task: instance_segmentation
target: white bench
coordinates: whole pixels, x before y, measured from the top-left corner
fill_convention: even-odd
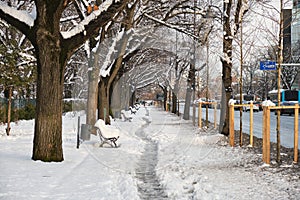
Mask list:
[[[121,116],[123,116],[125,122],[126,121],[130,121],[131,123],[132,119],[132,116],[128,115],[130,114],[124,110],[121,110]]]
[[[130,106],[129,109],[131,112],[131,114],[136,114],[137,110],[137,109]]]
[[[107,144],[111,146],[112,147],[117,147],[116,141],[117,141],[120,136],[120,130],[114,127],[105,124],[104,120],[100,119],[98,119],[94,126],[96,127],[98,133],[100,138],[100,142],[101,142],[99,146],[101,147],[105,144]]]

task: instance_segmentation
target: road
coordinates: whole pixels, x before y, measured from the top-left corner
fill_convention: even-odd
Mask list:
[[[294,144],[294,116],[282,115],[281,117],[280,130],[281,138],[280,136],[281,141],[281,145],[286,147],[293,148]],[[254,112],[253,115],[253,135],[259,138],[262,138],[262,128],[263,122],[262,124],[263,118],[262,116],[263,112],[261,111],[259,112]],[[270,129],[271,133],[270,134],[270,138],[271,142],[276,142],[276,125],[277,123],[276,116],[273,111],[272,113],[271,111],[270,122]],[[242,118],[243,124],[243,128],[242,126],[243,132],[244,132],[249,134],[250,126],[250,112],[243,112]],[[235,123],[234,121],[235,126],[235,130],[239,130],[240,128],[240,113],[239,111],[235,111]],[[210,122],[213,122],[214,118],[214,109],[207,109],[209,110],[209,114],[208,118]],[[206,108],[202,108],[202,119],[206,119]],[[220,115],[220,111],[218,108],[217,110],[217,124],[219,124]],[[196,120],[198,123],[198,109],[196,106]],[[183,113],[184,107],[185,106],[180,106],[180,113]],[[192,106],[190,110],[190,114],[192,117]],[[299,121],[300,123],[300,119],[299,117]],[[300,145],[299,148],[300,150]]]

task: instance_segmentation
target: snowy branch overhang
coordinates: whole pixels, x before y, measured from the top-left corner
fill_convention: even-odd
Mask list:
[[[87,16],[73,28],[68,31],[62,31],[61,36],[63,41],[62,46],[68,46],[72,48],[78,47],[82,42],[90,37],[95,34],[95,30],[102,26],[106,24],[114,17],[116,12],[121,11],[123,8],[131,0],[107,0],[99,5],[99,10],[94,10],[91,14]],[[36,8],[33,9],[31,13],[29,13],[26,11],[17,10],[17,9],[9,6],[3,1],[0,5],[0,17],[6,21],[10,24],[16,27],[26,35],[30,35],[29,33],[33,31],[36,25],[36,20],[39,16],[37,15]]]

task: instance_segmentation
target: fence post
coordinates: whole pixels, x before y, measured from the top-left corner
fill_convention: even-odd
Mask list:
[[[267,105],[265,108],[264,106],[263,121],[263,160],[266,164],[270,164],[270,109]]]
[[[262,128],[262,135],[263,143],[262,152],[263,150],[262,154],[262,158],[265,163],[265,159],[266,151],[265,153],[266,138],[266,129],[265,131],[266,125],[266,118],[265,120],[266,116],[266,108],[267,107],[263,106],[263,114],[262,119],[263,123]]]
[[[234,105],[229,105],[229,138],[230,142],[229,140],[230,146],[232,146],[233,148],[234,144]]]
[[[217,124],[216,120],[217,116],[217,103],[215,103],[214,106],[214,128],[216,129],[217,128]]]
[[[199,128],[202,128],[202,104],[200,100],[198,108],[198,124]]]
[[[294,124],[294,163],[297,163],[298,161],[298,119],[299,109],[299,105],[297,104],[295,105]]]
[[[253,146],[253,103],[251,100],[250,105],[250,144],[252,148]]]

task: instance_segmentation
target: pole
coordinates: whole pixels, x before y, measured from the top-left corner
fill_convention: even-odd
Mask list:
[[[295,110],[294,114],[295,112],[294,117],[295,115],[294,122],[294,163],[297,163],[298,161],[298,132],[299,128],[298,127],[299,110],[299,106],[297,103],[295,106]]]
[[[229,124],[230,122],[229,127],[229,143],[232,148],[234,145],[234,136],[235,138],[234,133],[234,105],[229,105]]]
[[[77,138],[77,144],[76,148],[78,149],[80,144],[79,133],[80,135],[80,116],[78,116],[78,125]]]
[[[209,94],[209,86],[208,88],[209,80],[209,42],[208,39],[206,44],[207,46],[207,54],[206,61],[207,65],[206,70],[207,68],[206,74],[207,72],[206,77],[207,75],[206,80],[206,102],[208,102],[209,96],[208,98]],[[208,104],[206,104],[206,127],[208,127]]]
[[[242,20],[240,26],[241,33],[240,50],[240,89],[239,87],[240,91],[240,104],[242,104],[243,98],[243,94],[242,96],[243,90],[243,83],[242,79],[243,75],[243,44],[242,46],[243,41],[242,24]],[[243,107],[241,106],[239,110],[240,110],[240,134],[239,132],[240,136],[240,145],[241,147],[243,143],[242,140],[242,123]]]
[[[280,0],[280,20],[279,37],[278,54],[277,61],[278,64],[277,69],[277,80],[278,78],[277,85],[277,90],[278,90],[277,94],[278,102],[278,106],[280,106],[280,95],[281,97],[280,90],[280,85],[281,87],[280,81],[281,69],[281,65],[283,58],[283,18],[283,0]],[[277,135],[277,163],[280,163],[280,109],[277,109],[277,129],[276,127]]]

